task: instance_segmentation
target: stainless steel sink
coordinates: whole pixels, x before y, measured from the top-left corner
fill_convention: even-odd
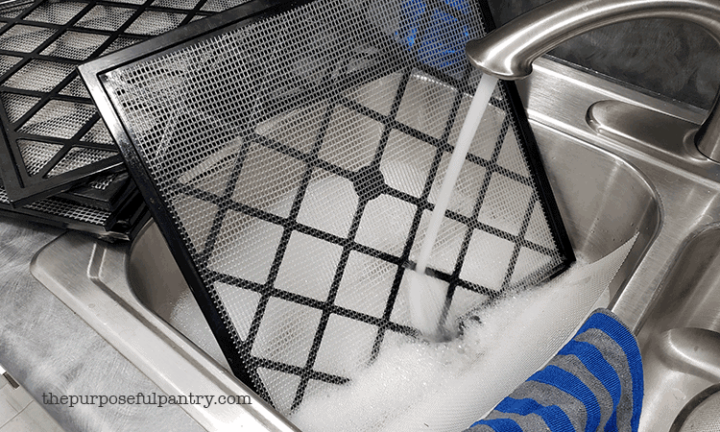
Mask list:
[[[632,165],[644,175],[653,190],[659,206],[660,226],[645,255],[625,286],[615,294],[610,306],[636,334],[641,348],[645,378],[645,398],[640,425],[641,432],[667,431],[683,409],[694,397],[720,381],[720,274],[719,270],[720,218],[720,166],[699,153],[693,142],[694,134],[705,115],[697,110],[626,90],[609,83],[599,83],[596,77],[579,77],[555,65],[543,63],[544,73],[537,75],[533,84],[540,92],[531,91],[528,99],[529,109],[539,121],[605,148]],[[563,92],[557,98],[543,92],[552,87],[558,74],[566,78]],[[548,106],[560,107],[559,113],[549,112]],[[574,105],[577,112],[565,108]],[[586,123],[578,121],[581,115]]]
[[[594,261],[608,254],[626,242],[639,231],[640,235],[632,252],[612,286],[611,295],[615,293],[627,280],[656,231],[659,223],[658,205],[651,188],[639,173],[621,159],[550,129],[543,128],[536,132],[543,158],[548,161],[547,172],[560,207],[561,214],[576,254],[590,261]],[[200,322],[202,318],[200,308],[188,302],[190,290],[156,226],[150,223],[132,245],[127,264],[127,272],[131,288],[142,304],[170,323],[178,322],[171,316],[177,305],[195,314],[196,319],[186,319],[185,322]],[[208,328],[204,334],[196,331],[198,338],[195,343],[220,358],[219,346],[208,346],[207,340],[214,342]],[[178,330],[187,334],[194,330],[180,322]]]
[[[639,336],[645,359],[647,405],[643,414],[642,431],[667,430],[685,402],[720,378],[720,329],[720,253],[716,249],[720,236],[720,169],[686,143],[694,124],[701,122],[703,113],[646,95],[544,58],[536,62],[534,75],[520,86],[547,172],[575,253],[593,262],[639,234],[636,243],[610,287],[610,306]],[[71,232],[40,251],[32,266],[33,274],[159,386],[170,393],[245,394],[253,396],[253,405],[201,407],[182,406],[187,412],[208,430],[219,430],[231,424],[251,425],[268,430],[296,430],[230,374],[208,329],[197,324],[203,322],[199,308],[188,302],[190,292],[157,228],[150,223],[132,245],[108,245]],[[646,109],[671,115],[674,120],[658,117],[676,133],[632,135],[617,119],[656,119]],[[184,323],[178,323],[171,314],[177,306],[188,312]],[[668,396],[665,386],[671,382],[679,390]]]
[[[642,417],[643,430],[658,430],[674,420],[681,410],[693,397],[714,384],[720,383],[720,272],[720,228],[711,227],[695,236],[685,245],[670,272],[659,297],[650,311],[639,335],[645,364],[646,396],[645,407],[656,415]]]

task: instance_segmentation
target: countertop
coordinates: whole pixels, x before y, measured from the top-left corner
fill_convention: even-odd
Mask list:
[[[43,394],[64,395],[110,395],[164,394],[160,389],[32,276],[30,272],[30,263],[34,255],[44,246],[63,234],[63,230],[26,222],[0,217],[0,363],[58,422],[67,431],[147,430],[158,431],[200,431],[204,430],[178,406],[135,405],[81,405],[43,404]]]

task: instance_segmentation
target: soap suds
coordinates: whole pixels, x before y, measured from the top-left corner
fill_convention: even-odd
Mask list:
[[[318,371],[352,378],[350,386],[334,386],[311,380],[299,409],[291,414],[291,420],[305,431],[457,431],[466,428],[548,360],[557,351],[589,312],[609,283],[629,250],[627,245],[597,263],[577,265],[551,283],[516,294],[478,312],[479,324],[467,319],[463,337],[443,344],[420,341],[387,331],[378,359],[367,367],[377,329],[371,324],[353,320],[352,326],[334,317],[329,322],[313,368]],[[268,278],[282,227],[235,213],[223,226],[210,265],[214,270],[262,283]],[[320,318],[320,310],[274,297],[267,304],[252,350],[252,355],[296,366],[305,365]],[[326,298],[338,263],[338,245],[297,232],[292,233],[275,283],[278,289],[318,300]],[[358,203],[352,182],[317,169],[305,191],[297,223],[343,238],[348,234]],[[335,304],[376,317],[382,316],[397,267],[377,258],[353,250],[343,273]],[[400,257],[408,236],[416,208],[409,203],[385,193],[369,202],[363,211],[355,241],[365,247]],[[472,234],[460,277],[495,290],[501,287],[513,244],[501,238],[476,230]],[[428,266],[445,271],[454,268],[466,226],[445,218]],[[258,371],[278,411],[289,414],[300,377],[269,369]],[[385,160],[385,183],[395,187],[424,185],[425,173],[411,160]],[[481,294],[458,288],[449,309],[447,323],[451,326],[470,309],[486,300]],[[217,292],[230,316],[253,316],[256,306],[244,300],[239,288]],[[406,271],[390,318],[393,323],[411,326],[409,288]],[[297,198],[293,190],[261,210],[280,215]],[[425,210],[409,258],[416,261],[431,215]],[[453,201],[472,205],[475,194],[465,193],[461,183],[453,195]],[[510,232],[511,224],[500,216],[490,218],[491,225]],[[187,314],[185,302],[180,302],[172,322]],[[435,202],[436,194],[431,191],[430,202]]]
[[[465,318],[463,336],[449,342],[435,343],[394,336],[392,342],[386,345],[375,362],[361,372],[346,386],[325,389],[314,394],[307,394],[300,408],[290,416],[290,420],[305,432],[324,432],[336,430],[347,432],[392,431],[461,431],[480,418],[535,371],[542,367],[564,344],[593,309],[627,255],[634,242],[634,238],[613,253],[594,263],[579,262],[559,277],[544,285],[506,296],[492,306],[475,311],[479,320]]]
[[[546,307],[549,299],[557,299],[564,290],[574,288],[563,286],[559,281],[509,297],[478,313],[481,323],[466,319],[463,335],[457,339],[442,343],[435,343],[404,337],[398,337],[385,347],[376,361],[354,378],[352,384],[306,397],[300,409],[289,418],[305,432],[325,432],[333,430],[341,430],[345,432],[394,431],[390,426],[412,407],[437,395],[451,382],[470,375],[471,370],[486,368],[487,356],[499,338],[508,336],[504,330],[511,324],[524,319],[523,311],[533,308]]]

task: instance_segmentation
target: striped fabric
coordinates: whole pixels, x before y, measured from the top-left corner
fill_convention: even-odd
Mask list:
[[[549,363],[546,367],[533,375],[492,410],[488,416],[472,425],[466,432],[537,432],[542,431],[563,432],[636,432],[641,412],[643,393],[643,373],[639,348],[633,335],[612,312],[604,309],[596,310],[578,332]]]

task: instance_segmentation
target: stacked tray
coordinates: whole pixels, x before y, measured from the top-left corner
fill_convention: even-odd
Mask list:
[[[240,4],[242,0],[79,0],[65,1],[47,0],[0,2],[0,120],[2,127],[0,138],[0,214],[30,217],[40,222],[84,231],[109,239],[128,239],[149,216],[135,184],[127,173],[115,144],[77,72],[77,65],[163,33],[187,23]]]

